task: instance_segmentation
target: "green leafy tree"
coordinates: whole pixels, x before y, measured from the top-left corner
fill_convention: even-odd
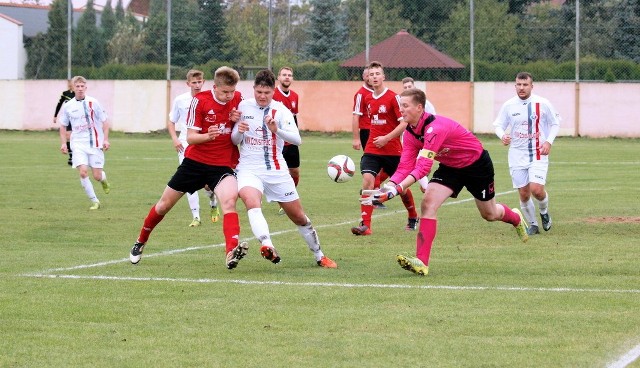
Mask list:
[[[172,7],[171,48],[171,61],[172,65],[187,66],[206,62],[203,58],[202,49],[199,41],[201,33],[200,25],[197,20],[199,12],[197,0],[173,0]]]
[[[523,40],[518,36],[517,27],[519,20],[518,16],[508,14],[508,4],[502,3],[497,0],[484,0],[475,3],[475,56],[477,60],[492,62],[504,62],[508,63],[521,62],[525,59],[527,46],[523,44]],[[461,3],[457,5],[451,14],[447,27],[441,28],[438,33],[438,44],[444,52],[460,60],[469,60],[470,33],[469,6]]]
[[[49,25],[46,34],[38,34],[28,45],[27,49],[28,55],[28,59],[26,67],[26,76],[32,78],[61,78],[66,77],[67,55],[67,32],[68,0],[54,0],[48,15],[48,21]]]
[[[401,15],[401,8],[396,5],[390,0],[383,0],[379,1],[370,1],[370,47],[393,35],[402,29],[409,30],[412,24]],[[351,56],[359,53],[365,50],[366,44],[366,33],[365,24],[366,20],[365,7],[365,0],[348,0],[343,4],[346,8],[348,33],[349,38],[347,56]]]
[[[164,0],[150,0],[150,12],[148,21],[144,27],[144,32],[146,48],[146,58],[148,62],[162,63],[166,63],[167,28],[166,4]]]
[[[111,38],[115,32],[117,21],[111,4],[111,0],[107,0],[102,12],[101,19],[101,27],[105,42],[106,44]]]
[[[212,59],[219,60],[228,60],[227,55],[225,55],[225,49],[229,49],[225,31],[227,23],[223,10],[221,2],[212,0],[197,0],[199,8],[196,15],[197,25],[199,33],[195,49],[200,55],[200,62],[205,62]]]
[[[614,18],[615,28],[613,36],[615,46],[614,57],[618,58],[627,59],[640,63],[640,3],[636,0],[622,0],[618,6],[618,10],[614,14]]]
[[[85,10],[79,19],[76,31],[74,34],[72,52],[75,65],[82,66],[86,66],[99,67],[105,62],[105,44],[101,33],[96,24],[96,13],[93,4],[93,0],[88,0]]]
[[[108,44],[108,49],[111,63],[133,65],[144,61],[145,52],[146,52],[145,38],[139,27],[135,24],[130,22],[125,21],[118,24],[115,32]]]
[[[428,6],[425,6],[425,2],[412,0],[399,0],[401,7],[400,16],[404,19],[408,20],[410,24],[407,29],[410,33],[428,43],[433,43],[437,32],[447,21],[456,4],[467,3],[463,0],[428,0]]]
[[[564,19],[562,15],[562,10],[556,5],[548,3],[541,3],[530,6],[520,22],[519,31],[525,45],[531,45],[527,49],[525,59],[533,61],[543,60],[564,61],[573,57],[573,53],[568,53],[567,50],[573,50],[574,46],[573,38],[574,32],[574,25]]]
[[[345,13],[341,8],[341,0],[311,0],[312,9],[309,15],[308,38],[303,47],[303,52],[305,59],[312,61],[317,61],[321,62],[341,60],[346,56],[346,49],[348,38],[348,29],[346,25]]]
[[[226,46],[229,49],[224,50],[224,54],[229,55],[239,67],[244,66],[259,66],[263,67],[267,65],[268,27],[268,9],[261,4],[259,0],[239,0],[232,2],[225,15],[228,26],[225,30],[225,35],[229,42]]]
[[[118,0],[116,6],[115,10],[115,14],[116,22],[119,23],[123,21],[124,21],[126,13],[125,15],[125,13],[123,5],[122,0]]]

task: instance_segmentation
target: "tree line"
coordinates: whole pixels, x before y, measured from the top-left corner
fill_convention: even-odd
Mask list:
[[[182,68],[221,63],[250,68],[268,65],[269,0],[171,0],[171,65]],[[474,56],[477,63],[519,64],[533,62],[562,62],[575,59],[575,0],[567,0],[560,6],[541,0],[476,0],[474,7]],[[365,47],[365,0],[320,0],[300,1],[292,5],[288,0],[271,0],[272,65],[338,62],[363,51]],[[125,10],[121,0],[112,7],[111,0],[107,0],[99,18],[92,0],[88,0],[86,7],[72,31],[72,68],[103,68],[115,65],[167,65],[167,0],[150,0],[148,17],[144,18]],[[403,29],[464,64],[470,61],[470,0],[370,0],[369,44],[374,45]],[[636,0],[580,0],[580,57],[589,60],[619,60],[640,63],[640,3]],[[28,57],[26,78],[66,78],[67,54],[67,22],[68,0],[54,0],[48,15],[49,25],[47,32],[26,40]]]

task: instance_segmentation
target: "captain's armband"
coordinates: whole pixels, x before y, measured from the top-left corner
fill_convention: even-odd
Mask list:
[[[427,159],[434,160],[436,155],[436,152],[429,150],[425,149],[421,149],[419,153],[419,157],[422,157]]]

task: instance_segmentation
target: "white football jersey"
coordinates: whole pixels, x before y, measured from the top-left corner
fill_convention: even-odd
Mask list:
[[[88,142],[92,148],[102,148],[104,141],[104,137],[103,124],[108,118],[106,113],[96,99],[86,95],[84,100],[78,100],[73,98],[63,105],[61,117],[59,118],[60,124],[67,126],[71,125],[72,131],[70,140],[74,142]]]
[[[175,129],[180,132],[178,138],[181,142],[186,143],[187,134],[186,121],[189,108],[193,99],[191,92],[187,92],[177,96],[174,100],[171,110],[169,114],[169,120],[175,124]]]
[[[281,103],[274,100],[266,107],[260,107],[254,98],[240,102],[238,109],[241,113],[240,121],[246,121],[249,125],[249,130],[242,135],[239,143],[240,159],[237,167],[238,171],[247,169],[252,170],[256,169],[277,170],[289,170],[282,155],[282,151],[285,141],[298,146],[302,141],[292,113]],[[274,135],[263,122],[268,113],[277,121],[278,131]],[[234,135],[238,137],[238,123],[234,127]]]
[[[548,162],[548,155],[541,156],[538,149],[545,142],[552,144],[558,134],[561,118],[548,100],[533,94],[528,99],[523,100],[515,96],[504,103],[500,110],[494,124],[497,137],[502,138],[506,131],[510,130],[511,141],[509,149],[509,167],[525,167],[534,161]]]

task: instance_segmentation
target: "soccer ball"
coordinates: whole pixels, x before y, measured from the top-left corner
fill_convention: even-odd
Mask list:
[[[355,165],[352,159],[345,155],[337,155],[330,159],[327,165],[327,172],[329,177],[335,182],[339,183],[343,183],[351,180],[355,172]]]

